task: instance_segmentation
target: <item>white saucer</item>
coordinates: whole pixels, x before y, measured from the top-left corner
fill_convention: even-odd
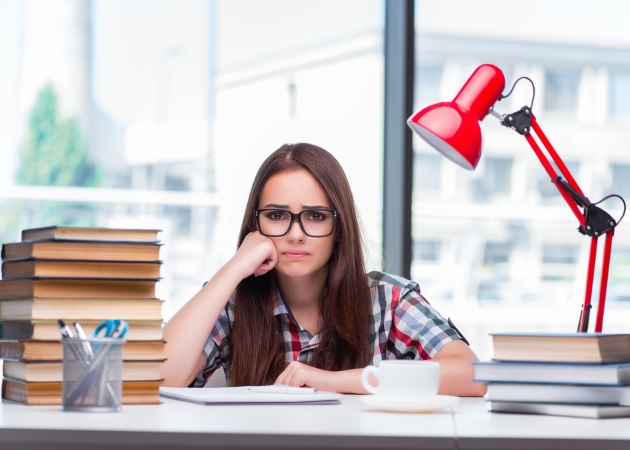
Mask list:
[[[400,399],[387,397],[376,395],[365,395],[362,399],[363,403],[383,411],[394,412],[423,413],[427,413],[455,405],[459,401],[459,397],[447,395],[438,395],[429,399]]]

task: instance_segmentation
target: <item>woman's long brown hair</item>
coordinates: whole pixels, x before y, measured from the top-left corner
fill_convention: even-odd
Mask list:
[[[326,150],[311,144],[285,144],[268,157],[261,166],[253,183],[247,204],[238,242],[239,247],[247,235],[257,229],[254,211],[258,206],[261,193],[265,184],[270,177],[280,172],[304,169],[312,174],[321,185],[339,215],[335,237],[335,246],[328,264],[328,276],[320,300],[320,312],[324,326],[319,330],[320,344],[309,364],[322,369],[335,371],[363,367],[368,363],[370,351],[370,318],[372,311],[370,293],[366,278],[362,240],[354,199],[346,176],[338,161]],[[285,367],[285,347],[280,329],[280,324],[273,315],[273,295],[277,287],[275,269],[266,274],[258,277],[251,276],[241,281],[236,290],[234,323],[232,328],[233,350],[230,384],[234,386],[272,384]]]

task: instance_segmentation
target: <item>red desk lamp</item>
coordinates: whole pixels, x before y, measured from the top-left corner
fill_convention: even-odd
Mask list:
[[[581,190],[566,166],[542,131],[532,112],[533,98],[530,106],[526,106],[511,114],[501,115],[493,110],[494,104],[510,95],[517,82],[524,79],[533,84],[529,78],[523,77],[518,79],[507,95],[501,95],[506,83],[502,70],[493,65],[483,64],[475,70],[452,102],[438,103],[425,108],[410,117],[407,123],[412,130],[430,145],[456,164],[468,170],[474,170],[481,156],[482,144],[480,121],[490,114],[498,118],[502,125],[509,127],[525,137],[554,184],[579,221],[578,232],[591,237],[591,241],[584,302],[581,310],[578,327],[578,332],[587,332],[590,312],[597,247],[597,239],[602,235],[606,235],[602,266],[595,332],[602,332],[604,309],[614,229],[623,216],[617,221],[596,205],[611,197],[618,197],[622,202],[625,215],[625,203],[619,195],[608,196],[596,203],[591,203]],[[533,131],[547,151],[547,157],[534,138]],[[549,155],[562,175],[559,176],[549,159]]]

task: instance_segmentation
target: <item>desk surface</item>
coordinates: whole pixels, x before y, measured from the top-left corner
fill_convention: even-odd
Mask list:
[[[341,405],[228,405],[204,406],[167,399],[160,405],[125,405],[121,413],[88,413],[62,412],[59,407],[27,406],[4,403],[0,404],[0,448],[73,450],[78,449],[103,450],[109,448],[120,450],[148,448],[170,449],[181,448],[222,448],[239,449],[262,448],[291,449],[297,448],[316,449],[453,449],[582,449],[599,447],[609,449],[626,449],[630,447],[630,419],[608,419],[602,420],[489,413],[482,399],[463,399],[453,408],[430,414],[400,414],[375,411],[361,402],[361,396],[344,396]]]

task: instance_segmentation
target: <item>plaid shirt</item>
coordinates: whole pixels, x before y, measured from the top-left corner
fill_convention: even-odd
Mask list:
[[[373,309],[371,321],[371,348],[372,358],[369,364],[377,364],[384,359],[431,359],[446,343],[460,338],[459,334],[447,322],[428,302],[421,294],[419,284],[400,277],[380,272],[371,272],[367,276],[370,287]],[[232,346],[230,332],[234,317],[234,296],[232,296],[218,320],[203,350],[206,360],[206,366],[191,386],[202,387],[218,367],[223,367],[228,381],[231,367]],[[308,363],[319,344],[319,336],[311,334],[299,325],[285,304],[278,291],[274,300],[274,315],[279,317],[285,345],[285,360],[287,364],[293,361]]]

